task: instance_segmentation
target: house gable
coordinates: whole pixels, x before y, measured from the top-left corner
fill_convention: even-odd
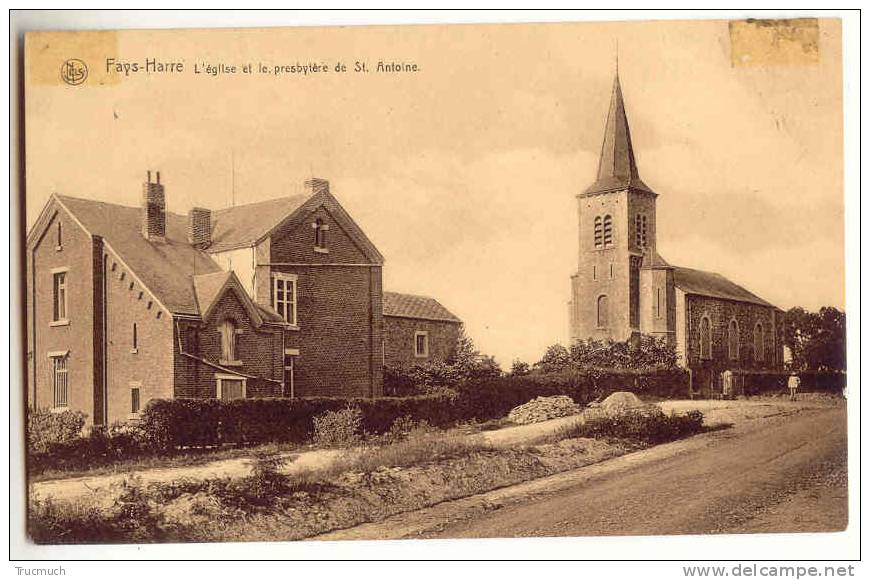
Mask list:
[[[56,224],[57,216],[62,212],[70,222],[82,230],[88,237],[92,237],[92,234],[82,223],[60,200],[56,194],[52,194],[28,233],[26,240],[26,246],[30,251],[39,244],[49,232],[49,228]]]
[[[208,323],[219,311],[218,307],[225,295],[233,294],[247,314],[248,319],[257,327],[261,326],[264,321],[261,311],[252,301],[234,272],[228,271],[194,277],[194,286],[201,317],[204,322]]]
[[[329,192],[323,191],[314,195],[301,207],[269,232],[272,262],[293,264],[300,263],[340,263],[374,265],[383,264],[384,258],[356,223],[333,196]],[[328,226],[326,250],[315,250],[315,234],[312,226],[319,219]]]

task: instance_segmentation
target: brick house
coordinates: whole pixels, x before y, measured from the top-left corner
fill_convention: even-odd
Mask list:
[[[635,158],[618,74],[614,82],[596,181],[578,196],[579,232],[579,268],[572,278],[572,299],[569,304],[571,339],[602,339],[629,340],[642,333],[662,337],[677,348],[680,364],[691,370],[692,390],[708,396],[722,392],[721,374],[724,370],[757,371],[782,369],[783,311],[748,290],[716,273],[670,265],[656,251],[656,193],[640,178]]]
[[[391,292],[385,292],[383,298],[383,309],[385,334],[390,339],[385,341],[384,358],[386,368],[396,368],[409,367],[431,360],[449,360],[455,353],[455,349],[462,330],[462,321],[454,315],[436,300],[429,297]]]
[[[194,208],[185,216],[165,211],[165,186],[149,172],[139,208],[53,194],[27,236],[27,294],[26,298],[28,403],[32,408],[81,409],[96,426],[131,418],[153,398],[321,396],[372,397],[383,395],[384,352],[403,352],[385,331],[382,283],[383,257],[330,192],[327,180],[309,179],[304,194],[217,210]],[[441,352],[440,331],[426,327],[434,340],[424,346],[431,357]],[[395,338],[411,350],[404,329]]]

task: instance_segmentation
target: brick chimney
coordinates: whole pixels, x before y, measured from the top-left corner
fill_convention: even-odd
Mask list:
[[[160,173],[156,171],[156,181],[152,182],[151,171],[147,171],[147,181],[143,184],[142,213],[142,233],[144,237],[150,241],[165,241],[165,198],[164,187],[160,182]]]
[[[211,244],[211,210],[205,208],[195,207],[189,210],[188,219],[188,240],[194,246],[201,249],[207,247]]]
[[[311,195],[322,192],[329,192],[329,181],[324,179],[318,178],[311,178],[311,179],[304,181],[305,192]]]

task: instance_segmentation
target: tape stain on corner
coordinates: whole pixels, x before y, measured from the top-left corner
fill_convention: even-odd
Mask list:
[[[816,18],[801,18],[799,19],[754,19],[729,21],[729,34],[731,49],[731,67],[742,67],[784,65],[817,65],[820,59],[819,48],[819,24]]]
[[[118,55],[118,31],[41,31],[27,33],[25,37],[25,68],[27,85],[56,86],[75,88],[115,85],[122,81],[120,75],[107,75],[105,67],[106,58]]]

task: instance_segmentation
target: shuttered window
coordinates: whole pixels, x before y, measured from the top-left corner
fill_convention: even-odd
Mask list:
[[[601,216],[597,216],[594,221],[594,245],[597,249],[603,247],[603,221]]]
[[[603,244],[605,248],[613,246],[613,228],[612,217],[609,215],[605,215],[603,219]]]
[[[224,361],[233,362],[238,360],[237,353],[237,336],[238,334],[236,325],[234,321],[228,319],[223,321],[220,328],[222,353],[221,360]]]

